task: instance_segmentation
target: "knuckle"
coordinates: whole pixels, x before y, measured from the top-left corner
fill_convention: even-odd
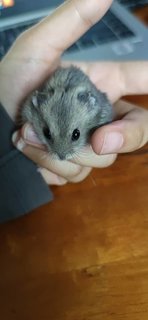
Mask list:
[[[78,3],[76,4],[75,2],[75,10],[80,19],[83,23],[85,25],[89,28],[91,28],[93,26],[94,22],[84,14],[78,5]]]
[[[67,172],[68,180],[73,179],[74,179],[81,174],[81,169],[82,171],[81,166],[77,165],[74,166]]]
[[[69,181],[73,183],[77,183],[81,182],[85,179],[86,179],[88,175],[89,175],[92,170],[92,168],[89,168],[85,167],[87,168],[82,168],[80,174],[79,174],[75,177],[74,178],[69,180]]]

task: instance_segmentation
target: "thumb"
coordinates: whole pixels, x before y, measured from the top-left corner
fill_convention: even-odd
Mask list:
[[[124,116],[121,120],[114,121],[112,124],[104,126],[101,128],[96,130],[92,138],[92,147],[94,151],[98,154],[122,153],[131,152],[136,150],[140,148],[145,145],[148,141],[148,110],[134,106],[123,101],[116,104],[116,110],[119,117]],[[124,114],[125,109],[126,113]]]

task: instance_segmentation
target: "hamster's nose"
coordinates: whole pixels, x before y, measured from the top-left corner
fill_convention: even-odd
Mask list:
[[[65,155],[61,153],[62,154],[58,153],[58,156],[60,160],[65,160]]]

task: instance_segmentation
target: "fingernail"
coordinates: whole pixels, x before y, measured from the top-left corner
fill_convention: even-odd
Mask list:
[[[24,139],[29,141],[33,143],[41,144],[41,141],[40,141],[31,127],[32,126],[26,125],[25,130],[24,128],[23,135]]]
[[[117,153],[120,149],[122,146],[124,141],[123,136],[120,132],[109,132],[111,133],[106,133],[104,140],[104,141],[100,154]]]
[[[23,150],[26,145],[26,144],[22,138],[20,138],[17,143],[16,146],[19,151],[23,151]]]
[[[12,136],[12,141],[17,149],[20,151],[22,151],[26,145],[23,139],[21,138],[19,138],[19,136],[18,132],[15,132]]]
[[[12,141],[14,145],[17,143],[18,137],[18,132],[17,131],[13,133],[12,137]]]

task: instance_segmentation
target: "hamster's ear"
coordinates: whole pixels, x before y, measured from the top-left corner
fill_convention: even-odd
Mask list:
[[[31,99],[31,103],[32,101],[33,106],[37,108],[47,100],[47,95],[46,93],[42,91],[37,91],[37,90],[32,94]]]
[[[90,107],[91,109],[97,105],[97,99],[94,94],[93,94],[89,91],[82,91],[78,93],[77,98],[79,101],[85,104],[87,103],[88,108]]]

